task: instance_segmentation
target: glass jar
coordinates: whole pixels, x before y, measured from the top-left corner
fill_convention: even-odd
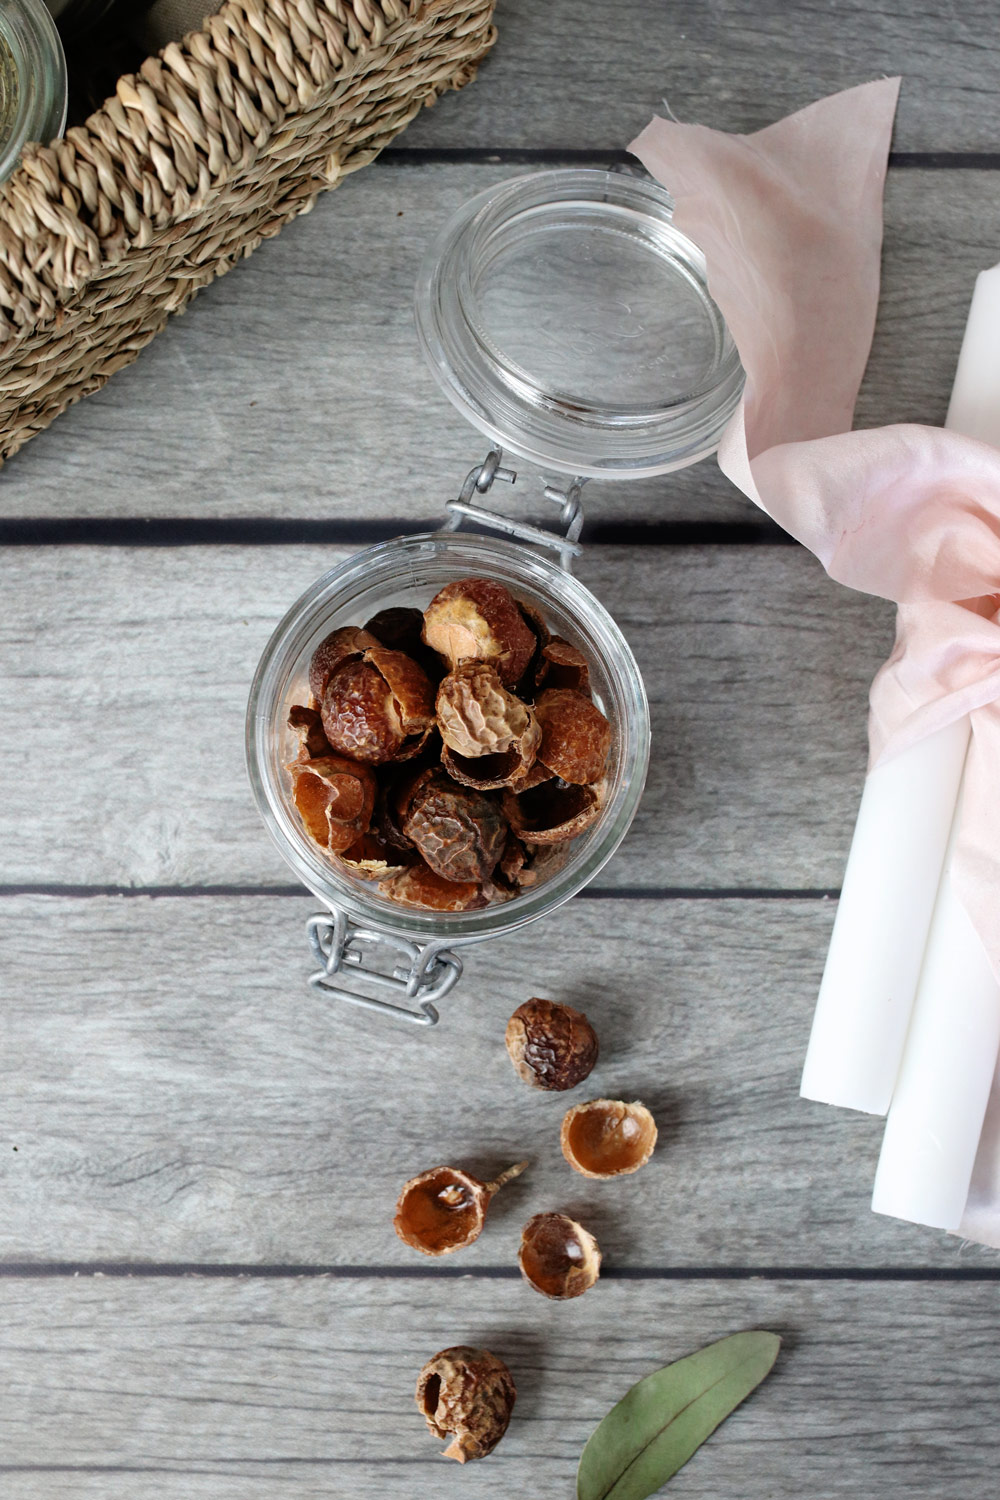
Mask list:
[[[17,165],[24,146],[29,142],[50,143],[61,135],[65,125],[67,105],[67,80],[65,59],[61,42],[53,20],[42,0],[3,0],[0,4],[0,182],[9,177]]]
[[[432,369],[454,404],[497,445],[469,475],[440,530],[371,547],[320,578],[289,610],[266,647],[252,686],[247,719],[247,757],[252,790],[266,826],[286,860],[329,911],[309,921],[310,938],[320,966],[309,982],[352,1002],[429,1025],[438,1020],[435,1003],[459,979],[462,945],[517,928],[552,911],[584,887],[609,860],[627,833],[640,799],[649,757],[649,713],[641,676],[625,637],[596,597],[569,572],[582,525],[581,488],[587,478],[665,473],[712,453],[742,391],[742,371],[729,333],[707,290],[704,261],[696,247],[673,228],[670,196],[650,180],[616,173],[573,170],[534,174],[483,193],[459,210],[426,255],[417,286],[417,332]],[[612,726],[606,793],[597,821],[568,845],[564,864],[538,885],[482,910],[443,913],[400,907],[326,857],[304,830],[292,798],[287,766],[299,745],[286,726],[290,706],[309,702],[307,669],[315,647],[334,627],[359,625],[390,606],[425,607],[446,582],[487,576],[539,611],[550,629],[579,648],[590,663],[593,698]],[[560,507],[558,529],[533,525],[483,503],[493,484],[516,477],[502,462],[500,444],[544,468],[543,496]],[[466,522],[507,537],[460,532]]]

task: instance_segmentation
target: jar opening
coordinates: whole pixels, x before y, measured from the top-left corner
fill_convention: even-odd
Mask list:
[[[615,173],[575,169],[534,174],[489,190],[470,201],[453,217],[425,258],[417,289],[417,329],[425,355],[445,392],[468,419],[504,447],[546,468],[582,476],[633,477],[684,467],[713,452],[742,392],[743,374],[733,340],[708,290],[704,256],[672,223],[673,203],[665,189],[651,180]]]

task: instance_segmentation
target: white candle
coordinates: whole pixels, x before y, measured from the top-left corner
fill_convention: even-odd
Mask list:
[[[951,876],[952,851],[961,815],[960,801],[931,926],[902,1062],[888,1115],[872,1201],[874,1211],[934,1227],[955,1231],[962,1221],[1000,1046],[1000,991],[984,949],[953,887]]]
[[[1000,989],[982,944],[954,889],[949,850],[931,923],[910,1026],[886,1126],[873,1197],[874,1211],[939,1228],[957,1231],[962,1224],[1000,1048]],[[978,276],[949,409],[948,425],[1000,448],[1000,266]],[[956,840],[961,812],[961,798],[951,839]]]
[[[969,721],[965,719],[919,743],[871,773],[866,781],[818,1000],[801,1085],[803,1097],[881,1115],[888,1110],[898,1076],[969,739]],[[1000,446],[1000,265],[979,275],[972,299],[946,422],[949,428]]]
[[[967,719],[920,742],[869,774],[865,785],[817,1004],[801,1082],[803,1097],[875,1114],[886,1114],[895,1085],[952,820],[969,737]]]

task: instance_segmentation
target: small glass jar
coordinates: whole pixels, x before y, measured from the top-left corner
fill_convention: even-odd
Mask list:
[[[417,288],[417,332],[432,369],[454,404],[496,445],[472,471],[440,530],[371,547],[320,578],[291,608],[266,647],[252,686],[247,719],[247,756],[252,789],[264,822],[286,860],[329,911],[309,921],[310,938],[320,966],[310,983],[358,1004],[429,1025],[438,1020],[435,1005],[462,973],[456,948],[511,931],[556,909],[593,879],[622,842],[638,807],[649,758],[649,712],[641,674],[620,630],[596,597],[569,572],[582,524],[580,489],[587,478],[663,474],[712,453],[742,391],[742,372],[731,337],[707,290],[704,258],[673,226],[670,195],[648,179],[616,173],[574,170],[540,173],[492,188],[460,209],[425,256]],[[481,910],[446,913],[401,907],[326,857],[301,826],[286,768],[299,746],[286,725],[290,706],[309,702],[308,662],[322,638],[340,625],[359,625],[389,606],[425,607],[446,582],[488,576],[540,613],[550,630],[577,646],[590,664],[593,699],[612,725],[606,793],[597,821],[568,845],[564,864],[538,885]],[[515,478],[502,464],[500,445],[544,468],[543,496],[560,507],[559,529],[533,525],[483,503],[495,481]],[[362,978],[390,999],[365,995],[353,976]],[[459,532],[466,522],[507,537]]]
[[[67,105],[67,79],[65,57],[55,23],[42,0],[0,0],[0,183],[9,177],[17,165],[24,146],[30,142],[49,144],[61,135],[65,125]]]

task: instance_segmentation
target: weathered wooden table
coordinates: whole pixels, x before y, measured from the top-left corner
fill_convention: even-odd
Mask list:
[[[303,923],[313,908],[270,845],[251,805],[241,757],[248,680],[274,623],[305,584],[360,544],[432,522],[484,445],[441,398],[418,358],[409,301],[420,252],[447,213],[473,191],[534,165],[613,162],[666,95],[679,117],[749,131],[816,97],[889,71],[905,74],[889,183],[882,312],[858,422],[942,421],[974,274],[999,253],[995,8],[981,0],[936,15],[924,4],[684,3],[499,0],[500,42],[476,85],[420,119],[394,149],[208,292],[115,382],[30,445],[3,473],[2,956],[0,1470],[10,1500],[257,1500],[264,1497],[570,1496],[579,1449],[600,1415],[641,1374],[728,1331],[765,1325],[786,1338],[777,1373],[673,1483],[675,1496],[980,1498],[995,1489],[1000,1266],[992,1253],[869,1213],[880,1123],[799,1101],[798,1077],[864,768],[866,685],[892,640],[890,608],[837,587],[706,464],[677,478],[587,491],[590,543],[578,571],[620,620],[648,680],[656,736],[648,792],[631,836],[598,885],[538,927],[469,954],[466,981],[430,1034],[386,1026],[308,992]],[[634,1179],[594,1185],[569,1173],[556,1144],[565,1098],[533,1095],[514,1080],[501,1040],[508,1012],[536,991],[582,1004],[602,1034],[597,1090],[647,1100],[662,1125],[655,1161]],[[441,1462],[411,1399],[418,1366],[442,1345],[482,1341],[509,1360],[521,1392],[511,1433],[488,1463],[466,1470]],[[533,1166],[497,1203],[481,1241],[444,1265],[418,1261],[392,1234],[391,1207],[403,1178],[446,1159],[487,1171],[527,1154]],[[520,1281],[514,1261],[520,1225],[531,1212],[558,1205],[592,1225],[606,1253],[606,1276],[579,1303],[548,1304]]]

